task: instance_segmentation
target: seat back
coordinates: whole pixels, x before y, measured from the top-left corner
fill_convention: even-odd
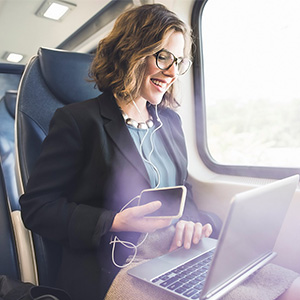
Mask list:
[[[0,166],[0,246],[0,274],[9,276],[15,279],[20,279],[20,273],[19,264],[16,247],[13,230],[10,213],[10,209],[6,192],[5,183],[1,163]]]
[[[32,58],[26,67],[19,88],[16,112],[16,160],[18,172],[18,187],[21,195],[23,193],[31,172],[41,150],[41,145],[48,132],[49,123],[56,109],[65,105],[95,97],[99,95],[99,91],[94,88],[94,84],[87,81],[89,68],[92,60],[92,55],[45,48],[40,48],[37,55]],[[33,234],[33,241],[36,258],[38,276],[40,284],[47,285],[53,285],[60,263],[60,254],[61,248],[56,244],[36,234]]]
[[[9,198],[10,204],[12,211],[20,209],[18,198],[19,198],[16,182],[15,165],[15,149],[14,134],[15,112],[17,94],[17,90],[8,90],[5,94],[0,101],[0,157],[1,157],[3,173],[5,180],[8,198]]]

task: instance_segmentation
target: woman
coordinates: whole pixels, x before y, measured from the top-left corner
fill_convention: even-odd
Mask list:
[[[132,249],[117,242],[124,241],[133,245],[141,244],[141,233],[168,232],[168,228],[175,228],[167,249],[171,251],[182,245],[187,248],[212,232],[211,225],[202,221],[192,198],[190,187],[187,183],[187,156],[180,118],[171,108],[177,107],[177,103],[173,96],[173,84],[179,75],[184,74],[190,66],[189,55],[191,40],[189,31],[184,23],[162,5],[145,5],[124,13],[118,19],[111,33],[100,42],[91,69],[91,76],[102,93],[99,97],[80,103],[70,105],[56,111],[50,125],[49,133],[44,142],[41,154],[29,181],[25,193],[20,199],[23,219],[26,226],[41,235],[63,245],[63,257],[57,285],[69,292],[73,300],[86,299],[103,299],[108,289],[119,270],[119,266],[126,265],[128,256],[132,254]],[[161,204],[157,201],[138,207],[135,198],[143,189],[177,185],[186,185],[188,189],[187,201],[182,219],[171,226],[169,221],[163,218],[149,219],[143,217],[158,209]]]
[[[57,110],[51,122],[48,135],[43,144],[42,152],[28,183],[25,194],[21,197],[22,215],[26,226],[44,237],[63,245],[62,265],[58,279],[58,285],[70,293],[73,299],[102,299],[119,268],[112,263],[112,253],[111,236],[116,232],[120,240],[136,243],[141,233],[150,232],[168,226],[170,222],[164,219],[151,220],[142,217],[158,208],[160,203],[156,202],[136,208],[137,203],[132,201],[132,207],[119,212],[129,201],[138,195],[143,189],[186,184],[187,172],[187,162],[185,145],[179,116],[169,109],[158,109],[159,121],[155,112],[157,105],[166,106],[177,106],[171,95],[171,87],[177,76],[187,70],[190,64],[188,59],[180,59],[187,55],[184,51],[184,46],[188,44],[189,35],[183,23],[160,5],[142,7],[124,14],[116,23],[115,27],[109,36],[101,42],[91,69],[92,76],[103,94],[94,99]],[[175,236],[172,249],[182,244],[188,248],[192,242],[198,242],[202,235],[208,236],[211,232],[211,225],[201,226],[197,210],[189,192],[186,209]],[[113,254],[117,265],[123,265],[132,250],[118,244]],[[125,113],[133,120],[139,123],[152,119],[153,126],[149,125],[146,130],[127,125],[124,119]],[[151,159],[146,152],[151,150],[150,135],[153,137],[154,150]],[[139,139],[148,132],[143,144]],[[177,56],[177,61],[167,68]],[[162,44],[169,51],[162,51]],[[187,37],[186,44],[183,36]]]

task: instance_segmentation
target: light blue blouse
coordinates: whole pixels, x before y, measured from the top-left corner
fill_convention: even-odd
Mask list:
[[[148,173],[152,188],[159,187],[164,187],[175,186],[176,182],[176,169],[173,161],[172,161],[170,156],[159,132],[159,128],[155,133],[155,125],[147,130],[143,129],[140,129],[127,125],[128,129],[143,160]]]

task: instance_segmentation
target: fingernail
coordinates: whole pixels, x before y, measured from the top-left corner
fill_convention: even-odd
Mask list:
[[[181,245],[181,241],[178,241],[177,243],[177,247],[181,247],[182,243]]]

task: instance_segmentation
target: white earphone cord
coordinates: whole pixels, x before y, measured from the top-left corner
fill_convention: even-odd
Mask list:
[[[110,244],[112,244],[112,261],[115,266],[120,268],[124,268],[128,266],[132,263],[135,258],[137,254],[137,248],[143,244],[147,238],[148,237],[148,233],[146,233],[144,237],[140,243],[136,245],[131,242],[127,241],[123,241],[119,239],[115,234],[114,239],[110,241]],[[157,120],[160,124],[152,133],[150,137],[151,150],[149,154],[149,158],[147,159],[144,155],[142,150],[142,146],[149,132],[149,128],[147,128],[147,131],[142,140],[140,144],[139,151],[143,161],[151,165],[157,174],[158,180],[157,184],[155,188],[158,188],[160,184],[160,174],[158,168],[151,162],[151,158],[152,154],[154,151],[153,136],[156,131],[160,129],[163,125],[163,124],[158,115],[157,106],[157,104],[155,107],[155,111]],[[115,260],[115,251],[116,243],[119,243],[125,247],[129,249],[133,249],[134,251],[133,255],[129,262],[124,264],[125,265],[119,265]],[[125,205],[124,205],[120,211],[121,212],[130,204],[135,200],[140,198],[140,196],[137,196],[132,199]],[[134,100],[132,100],[136,108],[140,115],[141,115],[141,113]]]
[[[157,175],[158,181],[155,187],[156,188],[158,188],[160,184],[160,173],[158,169],[151,161],[151,157],[154,151],[153,137],[155,132],[159,130],[163,125],[163,124],[158,115],[157,106],[156,104],[155,106],[155,111],[157,120],[160,124],[151,134],[150,138],[151,150],[149,154],[149,158],[147,159],[144,155],[142,149],[142,147],[147,136],[149,132],[149,128],[148,127],[146,133],[144,136],[140,144],[139,149],[140,154],[144,162],[145,162],[152,166]],[[137,110],[141,116],[143,116],[142,115],[134,100],[132,100]]]
[[[109,244],[112,244],[112,261],[115,266],[120,268],[124,268],[128,266],[132,263],[135,258],[137,254],[137,248],[143,244],[147,238],[148,237],[148,233],[146,233],[145,236],[141,242],[137,245],[136,245],[131,242],[127,241],[123,241],[118,238],[119,237],[115,235],[113,239],[114,240],[111,240]],[[134,249],[134,253],[132,257],[129,262],[123,265],[120,265],[116,263],[115,258],[115,249],[116,243],[119,243],[125,247],[129,249]],[[121,212],[130,204],[135,200],[138,199],[140,199],[140,196],[135,196],[137,197],[132,198],[129,202],[122,207],[120,211]]]

